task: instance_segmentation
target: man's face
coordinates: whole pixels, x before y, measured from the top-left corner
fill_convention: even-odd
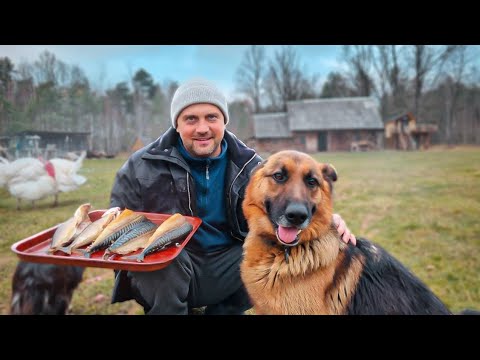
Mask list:
[[[221,149],[220,145],[224,135],[225,128],[223,112],[215,105],[204,103],[187,106],[180,114],[177,119],[177,130],[182,140],[185,147],[189,154],[195,157],[215,157],[221,154]]]

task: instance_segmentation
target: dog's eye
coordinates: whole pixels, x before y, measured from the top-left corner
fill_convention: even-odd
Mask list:
[[[306,181],[305,179],[307,185],[312,188],[317,186],[318,185],[318,181],[314,178],[312,177],[308,177],[307,179],[306,177]]]
[[[271,176],[273,177],[275,181],[279,182],[283,182],[286,181],[286,177],[282,172],[279,172],[275,173]]]

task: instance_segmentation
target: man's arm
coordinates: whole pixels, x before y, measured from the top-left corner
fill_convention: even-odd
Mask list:
[[[116,174],[110,197],[110,207],[114,207],[117,206],[123,209],[126,208],[133,210],[138,210],[141,206],[141,197],[137,179],[136,178],[133,162],[129,159]]]
[[[333,220],[337,228],[337,230],[342,239],[345,243],[349,243],[350,242],[354,245],[356,245],[356,238],[354,234],[349,230],[345,222],[341,217],[339,214],[333,214]]]

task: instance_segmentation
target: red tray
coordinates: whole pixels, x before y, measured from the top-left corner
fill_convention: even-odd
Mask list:
[[[50,246],[52,237],[59,224],[15,243],[11,247],[12,251],[16,253],[20,259],[29,262],[89,267],[112,268],[110,269],[137,271],[154,271],[166,267],[176,257],[189,241],[202,222],[201,218],[185,216],[186,220],[192,224],[193,228],[191,232],[179,246],[171,246],[165,249],[152,254],[145,257],[143,262],[122,259],[120,255],[115,255],[111,258],[107,260],[103,260],[104,250],[93,253],[89,259],[80,254],[75,254],[69,255],[59,251],[52,254],[47,252]],[[137,212],[145,215],[148,219],[157,224],[160,224],[172,215],[155,213]],[[91,221],[97,220],[107,210],[96,210],[89,213]],[[139,248],[134,254],[141,252]]]

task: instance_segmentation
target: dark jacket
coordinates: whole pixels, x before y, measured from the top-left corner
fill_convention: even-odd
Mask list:
[[[164,213],[172,214],[178,212],[185,215],[197,216],[195,190],[195,184],[188,165],[175,147],[179,137],[175,129],[170,128],[159,139],[134,153],[117,173],[112,190],[110,206],[117,206],[137,211]],[[228,160],[224,193],[227,206],[227,219],[232,237],[243,241],[248,230],[241,206],[251,171],[263,160],[255,152],[244,144],[232,132],[226,131],[224,137],[228,145]]]

